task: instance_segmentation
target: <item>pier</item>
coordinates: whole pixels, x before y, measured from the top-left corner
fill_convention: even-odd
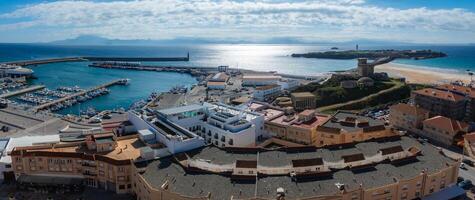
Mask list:
[[[14,96],[20,95],[26,93],[27,93],[38,90],[45,88],[45,86],[43,85],[36,85],[38,86],[33,86],[16,91],[5,93],[0,95],[0,98],[8,98]]]
[[[94,63],[88,66],[91,67],[101,68],[112,69],[133,70],[146,71],[167,72],[172,72],[185,73],[189,74],[193,76],[208,75],[208,72],[212,71],[216,71],[216,68],[208,67],[199,67],[177,66],[157,66],[135,65],[127,65],[103,63]]]
[[[9,65],[28,66],[33,65],[48,64],[52,63],[71,62],[78,62],[87,61],[80,57],[67,57],[65,58],[54,58],[50,59],[32,60],[20,61],[6,62],[2,64],[6,64]]]
[[[177,62],[182,61],[186,62],[189,61],[189,54],[185,57],[118,57],[96,56],[87,56],[73,57],[57,58],[45,59],[31,60],[15,61],[0,63],[3,64],[11,65],[26,66],[46,64],[56,63],[69,62],[84,62],[88,61],[92,62],[97,61],[107,61],[130,62],[142,62],[140,61],[147,62]]]
[[[139,61],[148,62],[173,62],[182,61],[186,62],[189,61],[189,55],[188,53],[186,57],[95,57],[91,56],[87,57],[81,57],[84,59],[90,61],[109,61],[128,62],[141,62]]]
[[[88,93],[102,88],[106,88],[112,86],[112,85],[121,84],[122,81],[123,83],[123,79],[121,79],[113,81],[94,87],[84,91],[74,93],[65,97],[57,99],[53,101],[34,107],[32,110],[36,112],[50,107],[57,104],[62,103],[73,98],[84,95]]]

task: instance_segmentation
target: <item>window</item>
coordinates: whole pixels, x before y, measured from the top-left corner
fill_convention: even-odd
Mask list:
[[[119,189],[121,190],[125,189],[125,185],[119,185]]]
[[[233,145],[233,139],[229,139],[228,143],[229,145]]]

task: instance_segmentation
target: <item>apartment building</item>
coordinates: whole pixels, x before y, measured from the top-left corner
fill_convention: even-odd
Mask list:
[[[118,138],[110,134],[89,135],[85,142],[65,143],[61,143],[38,146],[20,147],[15,147],[11,153],[12,165],[17,181],[21,185],[26,184],[30,187],[43,187],[46,185],[60,187],[78,187],[84,184],[89,187],[93,187],[116,192],[117,193],[133,193],[132,184],[133,183],[132,174],[133,170],[132,165],[133,161],[140,160],[140,148],[146,147],[135,135]]]
[[[439,115],[458,120],[464,119],[466,112],[467,98],[464,96],[450,91],[446,91],[433,88],[427,88],[412,92],[412,97],[416,106],[427,110],[433,115]]]
[[[256,141],[262,139],[264,132],[263,128],[264,124],[264,117],[262,114],[245,110],[240,108],[219,103],[210,104],[211,103],[195,104],[159,110],[147,111],[139,116],[133,112],[131,116],[136,116],[129,120],[138,127],[138,130],[151,130],[156,137],[158,142],[165,144],[171,153],[173,154],[201,147],[207,144],[211,144],[221,147],[243,147],[254,146]]]
[[[294,115],[281,115],[275,118],[266,121],[264,127],[267,132],[274,137],[302,144],[312,145],[316,142],[318,137],[316,129],[321,124],[328,120],[329,116],[320,114],[317,114],[315,110],[306,110]]]
[[[315,142],[316,146],[322,146],[333,145],[346,144],[365,141],[373,139],[392,137],[398,134],[385,127],[384,122],[380,120],[376,120],[369,117],[361,116],[349,111],[339,111],[333,115],[324,123],[317,127],[318,140]]]
[[[262,101],[271,100],[274,98],[278,97],[281,93],[282,88],[280,85],[274,84],[275,85],[271,85],[256,87],[254,92],[253,94],[253,98],[259,101]]]
[[[422,198],[429,195],[436,199],[440,193],[448,194],[449,198],[457,196],[452,191],[464,192],[457,189],[455,185],[458,175],[460,161],[455,161],[439,153],[437,149],[428,144],[421,145],[414,139],[407,137],[403,137],[398,140],[392,142],[390,146],[385,143],[365,142],[341,150],[298,148],[284,148],[276,150],[232,149],[240,153],[211,147],[207,147],[194,151],[145,163],[138,163],[134,165],[133,188],[138,200],[147,200],[184,199],[188,200],[201,199],[237,199],[268,200],[275,199],[352,200],[371,200],[388,199],[393,200]],[[335,162],[342,166],[337,167]],[[299,152],[297,157],[295,151]]]
[[[315,109],[316,107],[316,99],[315,95],[309,92],[300,92],[296,93],[291,93],[291,99],[294,109],[298,111],[302,111],[308,109]]]
[[[453,144],[456,136],[462,137],[465,133],[467,133],[469,129],[469,125],[466,123],[448,118],[443,116],[435,116],[435,117],[428,119],[423,122],[423,131],[420,132],[421,135],[444,145],[449,146]]]
[[[444,84],[436,87],[437,89],[442,90],[453,92],[453,93],[465,96],[467,100],[465,112],[465,121],[475,121],[475,89],[470,86],[464,86],[452,84]]]
[[[473,159],[475,159],[475,133],[469,133],[465,135],[464,136],[464,153],[469,156]]]
[[[408,104],[404,104],[400,103],[392,106],[390,108],[389,120],[391,125],[396,128],[399,128],[414,132],[423,129],[423,120],[429,119],[429,111],[419,107],[413,106]]]

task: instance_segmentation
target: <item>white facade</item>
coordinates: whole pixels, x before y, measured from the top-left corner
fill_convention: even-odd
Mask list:
[[[277,84],[278,82],[281,78],[281,76],[267,75],[258,75],[254,76],[250,75],[245,75],[244,77],[243,75],[242,85],[245,86],[261,86],[268,85]]]
[[[174,123],[195,133],[203,138],[208,144],[212,144],[219,147],[243,147],[254,146],[256,139],[262,136],[264,119],[261,114],[244,111],[234,107],[223,104],[213,104],[205,103],[202,105],[192,105],[157,111],[162,115]]]
[[[26,136],[15,138],[4,139],[0,140],[2,144],[1,146],[5,146],[2,149],[0,161],[0,182],[3,182],[4,178],[4,172],[13,172],[11,165],[12,162],[10,154],[12,150],[16,147],[21,147],[37,145],[52,144],[60,142],[60,138],[57,134],[55,135],[33,136]],[[6,141],[6,146],[3,145]]]
[[[176,124],[167,119],[160,118],[152,115],[152,117],[129,111],[128,116],[130,122],[134,125],[137,130],[148,130],[152,132],[155,136],[155,140],[167,146],[169,152],[173,154],[187,151],[204,146],[204,139]]]
[[[297,88],[300,84],[300,82],[298,80],[294,79],[282,79],[276,83],[279,85],[280,85],[282,90],[286,90],[291,91]]]
[[[269,86],[257,87],[253,94],[253,98],[260,101],[264,101],[267,97],[270,97],[274,96],[274,97],[278,96],[281,92],[281,86],[279,85],[271,85]]]

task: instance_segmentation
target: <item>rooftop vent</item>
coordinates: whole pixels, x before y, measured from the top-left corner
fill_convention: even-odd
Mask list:
[[[338,182],[334,184],[336,185],[335,186],[341,191],[345,190],[345,184],[343,184]]]
[[[285,189],[281,187],[277,188],[276,192],[279,197],[281,197],[285,196]]]

